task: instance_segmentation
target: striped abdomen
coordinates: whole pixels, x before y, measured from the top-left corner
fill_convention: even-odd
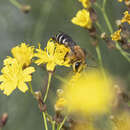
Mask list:
[[[72,40],[72,38],[66,34],[62,33],[60,33],[56,35],[55,39],[58,43],[63,44],[66,46],[71,48],[77,44]]]

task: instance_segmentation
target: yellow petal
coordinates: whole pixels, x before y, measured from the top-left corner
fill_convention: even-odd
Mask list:
[[[47,44],[46,50],[48,55],[51,56],[53,56],[55,51],[55,46],[54,42],[50,39]]]
[[[38,58],[35,62],[37,65],[44,64],[48,62],[48,57],[47,52],[40,49],[36,49],[37,53],[34,54],[34,56]]]
[[[47,70],[50,71],[54,71],[56,64],[53,62],[49,62],[46,66]]]
[[[28,89],[28,85],[27,87],[26,83],[22,82],[18,85],[19,90],[25,93]]]
[[[13,63],[17,60],[13,58],[8,56],[4,61],[4,65],[8,65]]]
[[[0,82],[5,80],[5,77],[2,75],[0,75]]]
[[[89,8],[91,5],[91,1],[89,0],[79,0],[79,2],[81,2],[84,8]]]
[[[23,71],[23,73],[27,75],[32,73],[35,72],[35,68],[33,67],[27,67],[29,68],[25,68]]]
[[[3,93],[8,96],[16,89],[16,85],[13,81],[12,83],[9,82],[4,84],[0,87],[2,87],[1,90],[3,90]]]
[[[92,25],[92,20],[91,20],[89,11],[88,11],[84,9],[80,10],[79,10],[74,18],[73,17],[71,21],[72,23],[85,28],[90,29],[91,29]]]
[[[26,66],[30,65],[31,61],[32,57],[33,59],[34,53],[33,55],[34,47],[32,46],[30,46],[25,43],[21,43],[21,44],[13,48],[12,49],[11,51],[13,56],[18,62],[20,64],[24,66]]]

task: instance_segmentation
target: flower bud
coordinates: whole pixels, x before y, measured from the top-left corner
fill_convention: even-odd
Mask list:
[[[46,104],[45,104],[41,102],[41,103],[38,104],[38,106],[41,112],[44,112],[48,109],[47,108]]]
[[[64,92],[63,89],[57,89],[57,93],[56,91],[57,95],[57,97],[61,98],[59,97],[63,97]]]
[[[35,95],[36,100],[38,100],[39,101],[42,97],[41,91],[37,91],[36,90]]]
[[[8,118],[8,114],[7,113],[3,113],[3,114],[0,120],[0,128],[4,127],[6,123]]]
[[[108,39],[107,38],[107,36],[105,32],[101,33],[101,36],[100,37],[104,40]]]
[[[116,25],[119,27],[123,26],[122,25],[121,20],[116,20]]]
[[[21,8],[22,12],[26,14],[30,12],[31,8],[31,6],[29,5],[23,5]]]

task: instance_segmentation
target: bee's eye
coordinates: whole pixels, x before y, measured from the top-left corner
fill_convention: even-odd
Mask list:
[[[77,72],[79,67],[81,63],[81,62],[76,62],[75,65],[75,69]]]

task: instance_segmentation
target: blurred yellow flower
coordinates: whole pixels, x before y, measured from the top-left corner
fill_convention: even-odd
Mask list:
[[[124,0],[118,0],[118,2],[122,2]]]
[[[94,128],[94,124],[93,126],[92,122],[88,121],[84,122],[77,122],[73,125],[75,126],[72,126],[72,130],[96,130]]]
[[[126,23],[130,24],[130,15],[127,10],[126,12],[125,10],[124,15],[124,16],[121,21],[123,23],[128,22]]]
[[[89,0],[79,0],[79,2],[81,2],[84,8],[89,8],[91,5],[91,1]]]
[[[62,111],[64,108],[66,104],[66,100],[62,97],[60,98],[56,101],[55,108],[56,111]]]
[[[1,82],[0,86],[0,90],[2,90],[4,94],[8,96],[9,95],[17,88],[21,91],[24,92],[26,92],[28,89],[26,82],[28,82],[32,80],[32,76],[30,75],[36,70],[32,67],[28,67],[23,70],[22,67],[22,65],[18,63],[18,61],[16,59],[9,57],[8,58],[4,60],[4,65],[6,65],[2,68],[1,73],[2,71],[2,75],[0,75],[0,82]]]
[[[40,47],[40,45],[38,49],[36,49],[37,54],[36,52],[35,55],[35,57],[39,58],[34,62],[38,65],[43,64],[47,64],[46,67],[48,71],[54,71],[56,65],[64,66],[69,67],[70,67],[71,63],[70,65],[70,60],[66,58],[65,60],[66,53],[67,54],[70,50],[71,49],[64,47],[66,46],[56,43],[54,43],[52,39],[50,39],[47,44],[46,48],[43,51]]]
[[[119,1],[117,2],[122,2],[123,0],[117,0]],[[123,1],[128,2],[129,2],[129,0],[125,0]]]
[[[68,85],[65,85],[64,90],[64,97],[66,101],[66,107],[67,107],[69,112],[76,112],[80,114],[98,114],[107,112],[110,110],[114,96],[113,90],[112,87],[112,82],[110,78],[111,77],[103,78],[103,75],[98,70],[94,70],[81,75],[78,79],[72,82],[68,83]]]
[[[20,65],[21,63],[23,67],[26,67],[30,65],[31,63],[31,61],[34,55],[33,53],[34,51],[34,47],[33,46],[29,46],[24,43],[21,43],[21,45],[17,46],[13,48],[12,47],[11,53],[12,51],[12,54],[16,60],[17,60]]]
[[[63,89],[57,89],[57,92],[56,93],[58,98],[59,98],[63,97],[64,93]]]
[[[111,35],[112,40],[115,41],[121,40],[121,34],[120,36],[121,30],[120,28],[119,30],[118,30],[112,34]]]
[[[81,74],[82,73],[77,73],[79,72],[75,73],[76,74],[72,76],[69,82],[69,84],[73,85],[74,83],[75,85],[75,81],[76,81],[80,78]]]
[[[58,98],[56,102],[54,107],[56,111],[60,111],[64,110],[66,103],[66,101],[64,97],[64,90],[62,89],[58,89],[57,92],[57,96]]]
[[[91,20],[89,11],[88,11],[84,9],[80,10],[79,10],[76,15],[77,16],[73,17],[71,21],[72,21],[72,23],[85,28],[90,29],[91,29],[92,25],[92,20]]]
[[[128,112],[124,112],[116,116],[112,119],[113,121],[113,129],[111,130],[130,130],[130,113]]]

